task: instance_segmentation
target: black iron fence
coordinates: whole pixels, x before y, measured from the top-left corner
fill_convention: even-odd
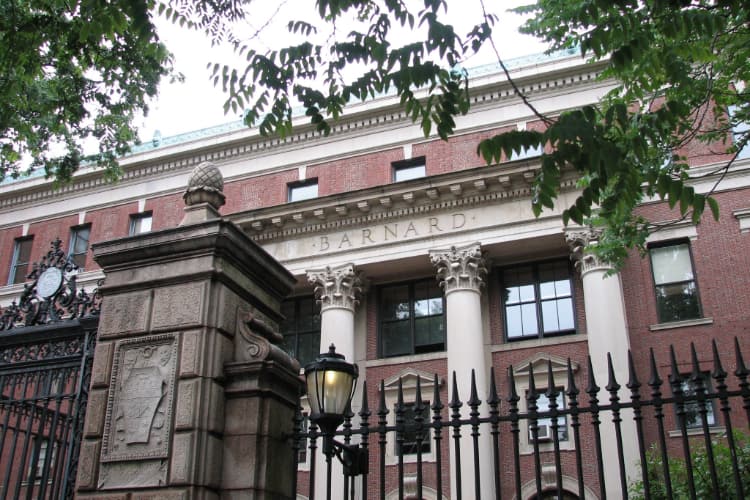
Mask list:
[[[323,435],[313,422],[307,422],[303,409],[297,414],[293,444],[301,465],[295,477],[295,490],[312,500],[317,490],[328,498],[410,498],[516,498],[613,498],[663,499],[682,498],[743,498],[750,493],[750,439],[746,438],[750,419],[750,374],[736,338],[731,361],[723,361],[714,341],[711,363],[699,363],[695,348],[691,344],[691,359],[678,361],[672,347],[666,360],[657,360],[652,349],[641,370],[628,352],[628,380],[617,380],[610,356],[605,387],[599,386],[589,357],[578,384],[574,363],[553,367],[552,361],[526,368],[523,385],[518,383],[518,370],[510,366],[502,378],[508,389],[502,395],[493,369],[485,402],[479,399],[473,377],[469,397],[463,400],[453,376],[447,401],[437,374],[426,392],[419,377],[408,398],[399,380],[395,400],[389,404],[384,383],[369,396],[365,382],[357,415],[350,413],[335,438],[365,451],[368,460],[360,476],[352,476],[350,467],[343,466],[343,477],[336,477],[335,459],[320,454]],[[489,446],[491,467],[482,468],[482,446]],[[470,477],[462,476],[467,461],[473,465]],[[380,400],[371,407],[373,393]],[[482,470],[490,470],[490,477],[482,476]],[[731,374],[723,366],[732,365]]]
[[[61,250],[61,241],[57,238],[39,262],[33,265],[20,299],[0,311],[0,498],[52,499],[73,498],[80,444],[87,402],[100,304],[99,293],[88,293],[76,285],[78,266]]]
[[[2,333],[0,337],[0,479],[0,498],[72,498],[82,429],[85,413],[96,329],[96,320],[74,320],[61,325],[21,328]]]

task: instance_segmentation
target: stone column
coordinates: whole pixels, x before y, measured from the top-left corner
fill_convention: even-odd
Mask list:
[[[566,237],[583,283],[588,349],[597,383],[603,389],[608,383],[607,353],[611,354],[616,380],[622,386],[619,394],[622,401],[629,400],[630,392],[625,386],[629,379],[627,354],[630,347],[627,324],[627,319],[620,273],[613,273],[613,267],[587,250],[588,246],[596,242],[599,233],[590,229],[566,231]],[[608,497],[617,498],[621,496],[620,474],[618,469],[617,444],[610,413],[602,413],[602,445],[605,467],[604,473]],[[623,450],[628,481],[639,477],[638,460],[638,444],[636,428],[632,416],[632,411],[622,411],[622,422]],[[609,397],[607,391],[601,391],[600,402],[609,403]]]
[[[446,295],[447,357],[449,388],[455,372],[460,399],[465,403],[461,410],[462,418],[469,418],[470,409],[466,403],[471,396],[471,370],[475,370],[477,395],[483,401],[480,409],[481,415],[487,415],[488,373],[482,324],[481,294],[487,272],[479,243],[475,243],[464,247],[429,251],[430,258],[437,271],[437,277]],[[482,498],[490,498],[494,495],[493,455],[491,451],[489,429],[480,428],[479,464]],[[461,439],[461,482],[463,498],[474,499],[475,470],[473,442],[467,427]],[[451,445],[451,497],[456,499],[455,461],[455,449]]]
[[[347,361],[354,362],[355,358],[354,339],[354,317],[355,309],[358,304],[362,285],[361,272],[355,270],[355,266],[350,263],[335,267],[327,266],[326,268],[307,271],[308,281],[313,284],[316,297],[321,307],[321,341],[320,352],[327,352],[330,344],[335,344],[337,353],[344,355]]]
[[[362,290],[362,281],[361,272],[356,270],[354,264],[349,263],[333,267],[329,266],[322,269],[307,270],[308,281],[314,286],[315,295],[321,307],[321,343],[319,352],[326,352],[331,344],[336,345],[336,352],[345,356],[347,362],[353,363],[356,361],[355,350],[355,312]],[[321,454],[317,457],[318,463],[315,476],[315,498],[326,498],[326,466],[325,457]],[[344,486],[343,467],[335,457],[332,463],[332,498],[337,498],[342,494]],[[359,399],[356,393],[351,404],[356,405]],[[359,376],[364,379],[364,371]],[[354,408],[355,415],[358,409]]]
[[[295,278],[233,224],[216,217],[216,203],[201,201],[210,205],[192,211],[193,219],[181,227],[100,243],[93,246],[94,257],[104,271],[107,280],[100,288],[102,307],[76,485],[78,498],[183,498],[294,498],[291,477],[296,460],[288,440],[301,388],[298,364],[277,347],[281,300],[290,292]]]

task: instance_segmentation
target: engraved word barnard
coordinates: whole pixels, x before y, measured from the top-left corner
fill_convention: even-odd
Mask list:
[[[177,351],[177,339],[175,335],[159,335],[137,340],[123,341],[117,344],[106,419],[102,455],[102,461],[113,461],[167,457],[171,424]]]
[[[467,215],[460,212],[439,216],[435,216],[385,224],[354,230],[320,236],[315,245],[319,252],[340,250],[427,236],[432,236],[461,229],[467,225]]]

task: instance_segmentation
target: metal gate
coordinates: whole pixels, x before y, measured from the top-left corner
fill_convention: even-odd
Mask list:
[[[0,313],[0,498],[73,498],[79,450],[86,408],[98,319],[99,302],[96,294],[89,294],[75,286],[77,266],[60,251],[60,241],[56,240],[48,254],[33,267],[19,302],[14,303]]]

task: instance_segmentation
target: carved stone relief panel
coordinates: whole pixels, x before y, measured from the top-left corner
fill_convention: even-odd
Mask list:
[[[148,314],[152,297],[150,291],[138,291],[111,296],[108,300],[106,310],[102,311],[98,333],[100,337],[131,334],[145,332],[148,326]]]
[[[177,326],[194,325],[200,325],[203,309],[205,285],[199,282],[172,286],[156,289],[154,293],[154,301],[152,325],[153,329]]]
[[[167,482],[168,461],[165,459],[160,459],[138,462],[122,462],[102,463],[98,485],[98,489],[115,489],[164,486]]]
[[[113,372],[110,387],[102,450],[102,461],[106,462],[168,457],[176,373],[178,340],[176,334],[165,334],[134,340],[126,340],[118,342],[115,349]]]

